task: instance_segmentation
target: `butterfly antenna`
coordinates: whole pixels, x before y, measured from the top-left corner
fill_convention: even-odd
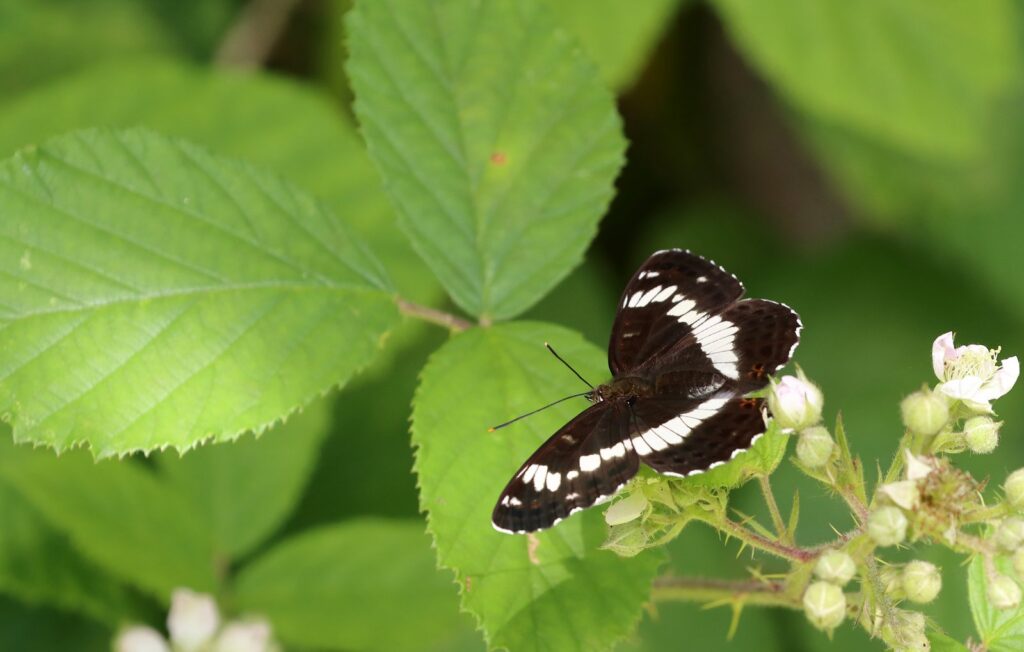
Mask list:
[[[550,352],[584,383],[593,390],[594,386],[588,381],[555,351],[549,343],[545,342],[544,345]]]
[[[551,407],[567,400],[588,395],[591,392],[582,392],[584,393],[575,394],[559,399],[540,408],[539,408],[496,426],[487,429],[489,433],[505,427],[513,423]]]

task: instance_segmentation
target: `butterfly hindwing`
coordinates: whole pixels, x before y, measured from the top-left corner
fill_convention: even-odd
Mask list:
[[[766,430],[762,414],[763,400],[723,393],[701,401],[652,398],[639,400],[634,406],[635,417],[633,430],[630,435],[632,444],[642,461],[660,473],[677,476],[683,476],[707,470],[733,459],[737,454],[750,448],[756,438]]]
[[[534,531],[550,527],[575,512],[588,507],[612,495],[638,472],[639,461],[628,442],[628,415],[622,404],[598,403],[584,411],[548,439],[521,467],[503,491],[492,513],[493,526],[501,531],[517,533]]]
[[[691,331],[686,319],[679,320],[684,314],[691,321],[705,315],[713,315],[737,301],[745,291],[742,284],[730,273],[712,261],[687,251],[675,249],[657,252],[648,258],[627,284],[619,304],[609,346],[609,365],[613,374],[619,375],[639,367],[675,344]]]

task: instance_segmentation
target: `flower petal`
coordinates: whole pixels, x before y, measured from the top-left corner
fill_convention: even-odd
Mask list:
[[[939,391],[950,398],[965,401],[978,400],[985,401],[984,397],[980,397],[979,393],[984,383],[982,379],[976,376],[969,376],[964,378],[948,381],[941,384],[937,387]]]
[[[987,401],[996,399],[1004,395],[1013,387],[1019,376],[1019,362],[1016,356],[1003,360],[1001,366],[984,385],[978,393],[977,398]]]
[[[933,341],[932,354],[933,371],[939,380],[944,380],[944,368],[946,359],[954,359],[956,351],[953,342],[953,332],[948,332],[941,335]]]

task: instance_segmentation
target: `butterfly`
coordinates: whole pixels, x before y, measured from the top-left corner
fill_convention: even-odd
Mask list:
[[[623,293],[613,325],[607,358],[613,379],[583,395],[593,404],[557,431],[519,468],[500,496],[492,514],[492,526],[505,533],[524,533],[548,528],[576,512],[607,500],[638,472],[641,462],[664,475],[685,477],[722,465],[752,446],[765,429],[763,399],[746,396],[767,386],[770,376],[790,359],[799,341],[802,325],[797,313],[784,304],[764,299],[743,299],[743,283],[717,263],[686,250],[672,249],[653,253],[630,279]]]

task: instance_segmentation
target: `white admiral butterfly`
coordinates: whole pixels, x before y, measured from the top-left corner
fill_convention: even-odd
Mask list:
[[[656,251],[627,283],[614,323],[609,346],[609,366],[614,379],[584,394],[593,404],[550,437],[520,468],[500,496],[492,516],[493,527],[505,533],[525,533],[551,527],[565,517],[609,498],[637,473],[641,461],[662,474],[685,477],[721,465],[748,448],[764,430],[762,399],[745,396],[768,385],[768,377],[789,360],[799,340],[801,325],[798,315],[786,305],[762,299],[741,299],[745,289],[738,279],[716,263],[685,250]]]

